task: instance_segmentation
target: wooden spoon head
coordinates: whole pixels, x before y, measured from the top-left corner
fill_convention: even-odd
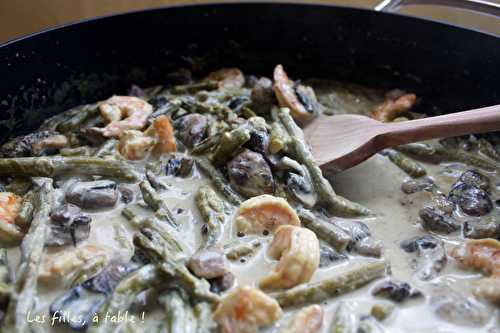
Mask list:
[[[377,148],[374,139],[380,132],[381,127],[381,123],[365,116],[357,115],[344,115],[326,116],[322,115],[304,128],[305,137],[312,149],[313,155],[317,163],[323,168],[338,172],[349,168],[362,162],[377,152]]]

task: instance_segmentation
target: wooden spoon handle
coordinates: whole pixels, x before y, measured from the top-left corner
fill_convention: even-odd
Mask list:
[[[430,139],[465,135],[470,134],[496,131],[500,131],[500,105],[493,106],[462,112],[404,122],[391,123],[382,125],[381,134],[376,138],[382,146],[389,147]]]

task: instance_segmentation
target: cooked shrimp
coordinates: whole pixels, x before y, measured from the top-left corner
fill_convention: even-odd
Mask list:
[[[9,192],[0,192],[0,218],[4,223],[13,224],[19,210],[21,206],[22,199],[13,193]]]
[[[141,130],[146,124],[148,116],[152,113],[153,108],[150,104],[139,98],[128,96],[114,96],[100,103],[99,108],[103,118],[108,124],[103,128],[93,128],[93,130],[101,133],[104,137],[109,138],[111,137],[118,138],[127,130]]]
[[[153,138],[145,135],[141,132],[136,130],[126,130],[122,135],[119,142],[118,147],[120,154],[129,160],[140,160],[146,157],[147,154],[151,149],[156,141]]]
[[[469,240],[453,249],[450,254],[453,257],[465,267],[481,270],[487,274],[500,278],[500,241],[489,238],[490,239]]]
[[[317,305],[313,305],[303,308],[297,312],[292,320],[286,328],[281,332],[294,333],[315,333],[319,332],[322,326],[323,322],[323,310],[321,306]]]
[[[318,267],[320,257],[319,242],[315,234],[308,229],[290,225],[282,225],[277,229],[267,254],[274,259],[279,259],[279,262],[272,272],[260,281],[260,287],[265,289],[288,288],[295,286],[301,283],[308,282]]]
[[[218,306],[214,314],[214,319],[221,327],[223,333],[253,333],[258,331],[260,327],[270,326],[282,316],[282,311],[277,301],[259,290],[250,286],[241,286],[225,296]]]
[[[156,118],[153,123],[153,127],[155,132],[156,139],[156,143],[153,148],[153,154],[157,157],[165,153],[170,153],[176,151],[176,145],[173,128],[171,123],[167,116],[163,115]]]
[[[102,256],[109,259],[109,249],[103,246],[90,244],[69,250],[65,250],[53,255],[46,255],[43,260],[40,274],[39,276],[40,280],[46,283],[51,283],[60,281],[64,278],[75,272],[80,267],[90,260],[98,256]]]
[[[296,213],[285,199],[272,196],[272,195],[265,194],[251,198],[245,201],[240,206],[235,221],[238,232],[251,233],[259,233],[265,230],[270,231],[274,231],[279,225],[289,225],[300,226],[300,221]]]
[[[205,79],[205,81],[211,80],[218,81],[218,85],[220,89],[238,89],[244,86],[245,80],[243,73],[237,68],[223,68],[216,71],[210,73]]]
[[[410,110],[414,105],[416,101],[416,94],[405,94],[393,99],[388,99],[384,102],[376,107],[371,116],[373,118],[382,122],[390,122],[401,115],[401,114]]]
[[[280,106],[289,108],[292,116],[298,122],[303,125],[309,121],[315,116],[314,112],[309,112],[306,108],[301,102],[295,91],[295,86],[293,81],[289,79],[282,65],[277,65],[274,70],[273,79],[274,77],[274,83],[273,88],[277,99]]]

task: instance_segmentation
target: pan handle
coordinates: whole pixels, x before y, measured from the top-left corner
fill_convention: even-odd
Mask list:
[[[402,6],[409,5],[429,5],[446,6],[469,10],[489,15],[500,18],[500,4],[482,0],[384,0],[375,7],[375,11],[386,12],[394,12],[399,10]]]

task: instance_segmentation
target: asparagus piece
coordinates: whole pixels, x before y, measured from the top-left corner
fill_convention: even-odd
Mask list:
[[[203,157],[199,157],[195,159],[195,160],[198,167],[211,178],[212,182],[215,187],[220,193],[224,195],[229,202],[234,205],[239,205],[244,201],[243,197],[234,190],[219,170],[214,167],[207,158]]]
[[[210,284],[204,279],[200,279],[193,275],[186,267],[184,258],[181,258],[179,252],[175,252],[167,243],[161,240],[161,236],[154,236],[155,231],[150,230],[147,236],[141,232],[134,235],[134,244],[144,250],[144,251],[158,266],[168,277],[178,279],[181,284],[190,295],[196,299],[212,302],[218,302],[219,298],[216,294],[210,292]]]
[[[174,228],[178,228],[179,226],[170,210],[167,205],[165,201],[161,198],[148,181],[142,181],[139,185],[143,198],[147,205],[155,212],[155,216],[159,219],[168,223]]]
[[[223,133],[219,143],[211,159],[214,166],[219,167],[223,166],[233,158],[237,154],[239,150],[250,138],[250,134],[248,129],[243,127],[239,127],[231,131]]]
[[[325,206],[329,213],[334,215],[351,216],[365,216],[370,214],[369,210],[361,205],[350,201],[340,196],[336,195],[331,185],[323,176],[321,169],[316,164],[309,148],[305,142],[302,130],[296,125],[287,108],[281,108],[278,113],[278,117],[290,136],[291,140],[291,146],[296,160],[307,168],[310,174],[314,187],[319,198],[320,203]]]
[[[226,258],[232,261],[236,261],[244,257],[252,256],[261,246],[262,244],[260,240],[257,239],[251,242],[240,242],[227,248],[226,254]]]
[[[26,229],[30,224],[33,217],[33,213],[35,208],[36,192],[30,191],[24,196],[22,204],[19,210],[15,220],[15,224],[21,228]]]
[[[346,301],[341,301],[337,306],[329,332],[330,333],[356,333],[356,318],[354,312],[349,303],[345,302]]]
[[[305,227],[313,231],[318,237],[320,239],[324,241],[330,245],[338,251],[344,251],[347,247],[353,240],[352,238],[346,231],[334,224],[326,221],[314,215],[312,212],[305,209],[298,210],[298,215],[304,227]]]
[[[187,294],[185,297],[179,290],[174,290],[172,291],[168,291],[160,296],[159,301],[164,307],[166,314],[167,329],[166,330],[167,333],[195,333],[197,330],[197,321],[193,312],[193,309],[187,299]]]
[[[310,283],[306,285],[302,285],[286,290],[276,292],[270,295],[275,298],[282,307],[287,307],[322,302],[328,298],[349,292],[385,275],[387,267],[387,264],[383,261],[377,261],[365,264],[351,270],[315,283]]]
[[[224,210],[224,203],[212,189],[208,186],[203,186],[199,188],[195,198],[197,206],[206,226],[204,237],[205,242],[204,247],[205,248],[215,245],[219,242],[222,235],[222,225],[225,219]]]
[[[52,178],[57,176],[66,175],[95,175],[121,179],[133,182],[137,180],[137,175],[125,162],[112,160],[106,160],[98,158],[84,157],[23,157],[21,158],[6,158],[0,159],[0,176],[23,176],[46,177]]]
[[[426,169],[419,163],[399,152],[395,150],[391,149],[387,149],[382,152],[382,154],[388,157],[391,162],[392,162],[407,174],[412,177],[415,178],[421,177],[426,175]]]
[[[21,332],[30,332],[30,327],[26,319],[28,312],[32,310],[35,303],[39,271],[42,258],[43,258],[45,241],[49,232],[49,215],[54,203],[54,195],[51,180],[45,179],[38,193],[38,198],[32,221],[30,228],[21,245],[21,257],[14,284],[13,293],[8,308],[5,322],[10,331]]]
[[[195,93],[202,90],[213,90],[218,88],[218,81],[212,80],[209,80],[205,81],[191,84],[181,85],[174,86],[171,91],[172,93],[177,94],[183,94],[188,93],[190,94]]]

